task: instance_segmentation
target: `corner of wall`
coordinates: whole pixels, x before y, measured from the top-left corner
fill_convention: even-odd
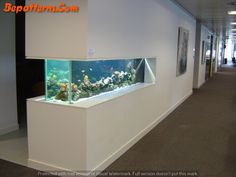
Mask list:
[[[2,128],[0,126],[0,135],[3,135],[11,132],[19,129],[19,125],[17,122],[16,124],[14,123],[10,125]]]

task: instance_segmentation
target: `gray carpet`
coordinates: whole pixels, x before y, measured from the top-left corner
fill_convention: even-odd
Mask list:
[[[236,68],[231,67],[223,69],[212,78],[199,90],[195,90],[193,95],[147,135],[116,161],[106,169],[106,172],[122,172],[120,173],[110,173],[110,176],[131,176],[133,171],[139,176],[167,176],[168,172],[173,172],[172,174],[176,176],[186,176],[186,171],[191,172],[192,176],[211,177],[236,177]],[[0,176],[8,177],[25,177],[37,175],[37,171],[0,160]],[[144,175],[143,172],[154,172],[148,174]],[[153,174],[158,171],[157,175]],[[184,172],[179,174],[176,172]],[[103,175],[107,174],[104,171]]]

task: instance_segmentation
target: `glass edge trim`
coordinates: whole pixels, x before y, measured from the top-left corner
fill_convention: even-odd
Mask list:
[[[44,62],[44,66],[45,72],[44,70],[45,77],[44,75],[45,81],[44,85],[45,83],[45,90],[44,88],[45,92],[45,100],[48,101],[48,97],[47,86],[47,68],[48,70],[47,64],[48,60],[46,58]]]
[[[72,61],[69,61],[68,65],[69,77],[69,83],[68,98],[69,104],[72,104]]]

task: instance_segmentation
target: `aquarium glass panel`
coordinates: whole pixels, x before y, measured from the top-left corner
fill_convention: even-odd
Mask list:
[[[70,98],[71,92],[70,93],[71,87],[70,88],[71,78],[71,63],[70,61],[50,60],[46,60],[45,63],[45,69],[46,83],[45,81],[46,87],[46,100],[51,100],[55,101],[56,100],[66,102],[66,101],[70,102]]]
[[[100,94],[104,92],[112,91],[138,83],[144,83],[144,65],[145,63],[143,59],[132,59],[122,60],[109,60],[87,61],[72,61],[72,100],[77,101],[82,98],[85,98]]]
[[[137,84],[144,83],[145,77],[144,78],[145,70],[145,59],[139,58],[141,59],[130,59],[108,60],[84,61],[68,61],[46,60],[45,64],[46,78],[46,98],[48,101],[63,102],[75,103],[86,98],[92,97],[100,94],[118,90],[122,88],[128,87]]]

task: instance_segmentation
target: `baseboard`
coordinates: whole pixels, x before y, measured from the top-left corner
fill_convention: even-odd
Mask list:
[[[18,124],[14,124],[3,128],[0,128],[0,135],[3,135],[11,132],[19,129],[19,125]]]
[[[90,172],[96,172],[96,176],[97,175],[106,168],[128,150],[136,143],[148,133],[155,127],[171,113],[180,105],[190,96],[192,95],[192,91],[191,90],[188,94],[181,99],[174,105],[169,109],[157,118],[145,128],[134,137],[131,139],[125,144],[110,156],[102,162],[96,167]],[[61,172],[59,171],[66,172],[72,172],[73,175],[73,173],[74,172],[69,169],[67,169],[42,162],[36,161],[32,159],[28,159],[28,165],[29,167],[44,171],[53,172]],[[77,173],[77,175],[79,174],[87,176],[90,176],[89,172],[85,172],[87,173]],[[68,175],[63,175],[63,177],[67,176]],[[74,176],[70,174],[69,176]]]
[[[157,118],[150,124],[134,137],[130,140],[114,153],[100,164],[95,168],[91,171],[101,171],[105,169],[112,163],[116,160],[124,153],[129,149],[135,144],[148,133],[162,121],[179,106],[188,98],[192,95],[193,91],[191,90],[190,92],[181,99],[174,105],[165,112],[160,116]]]

